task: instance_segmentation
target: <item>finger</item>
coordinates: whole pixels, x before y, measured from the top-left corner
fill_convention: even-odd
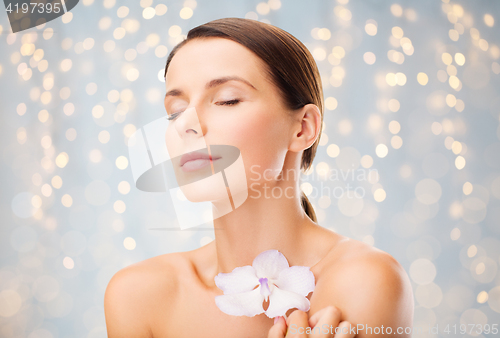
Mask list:
[[[354,338],[356,334],[355,330],[352,330],[353,326],[350,322],[346,321],[342,321],[338,326],[336,333],[334,337],[337,338]]]
[[[285,337],[287,328],[286,323],[283,317],[279,316],[280,317],[276,317],[277,319],[275,323],[271,328],[268,334],[268,338],[283,338]]]
[[[323,315],[328,307],[326,307],[318,311],[313,315],[309,318],[309,325],[312,329],[316,325],[320,317],[323,316]]]
[[[306,332],[309,325],[308,322],[308,315],[306,312],[299,310],[295,310],[290,314],[286,320],[287,327],[287,331],[286,338],[293,337],[306,337],[308,336]]]
[[[339,323],[341,319],[341,313],[340,309],[334,306],[327,306],[314,314],[309,320],[309,324],[312,329],[317,326],[321,327],[325,324],[329,326],[332,325],[335,329]]]

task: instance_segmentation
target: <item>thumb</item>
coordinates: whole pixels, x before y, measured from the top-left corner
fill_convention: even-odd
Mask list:
[[[285,319],[281,316],[277,317],[275,317],[275,323],[271,328],[268,334],[268,338],[284,338],[286,334],[287,330],[287,327]]]

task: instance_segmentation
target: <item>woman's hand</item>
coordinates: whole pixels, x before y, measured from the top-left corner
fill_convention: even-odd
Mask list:
[[[332,337],[339,338],[351,338],[355,337],[355,333],[350,332],[351,323],[344,321],[340,322],[341,316],[341,312],[337,307],[329,306],[320,310],[309,318],[306,312],[298,310],[293,311],[285,321],[283,317],[277,317],[278,319],[269,331],[268,338],[289,338],[293,337],[324,338],[328,338]]]

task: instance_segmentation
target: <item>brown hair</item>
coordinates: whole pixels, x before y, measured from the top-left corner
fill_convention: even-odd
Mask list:
[[[267,64],[269,76],[282,95],[283,100],[288,109],[297,110],[310,103],[314,104],[318,107],[321,114],[321,126],[323,122],[323,93],[320,75],[314,59],[309,51],[299,40],[289,33],[272,25],[250,19],[236,18],[223,18],[214,20],[194,28],[189,31],[186,39],[175,46],[170,53],[167,59],[164,76],[166,77],[168,67],[177,50],[189,41],[198,38],[218,37],[232,40],[248,48]],[[319,135],[315,142],[303,152],[300,169],[305,171],[311,167],[320,139]],[[301,204],[305,212],[313,221],[317,222],[316,215],[312,206],[305,194],[301,191]]]

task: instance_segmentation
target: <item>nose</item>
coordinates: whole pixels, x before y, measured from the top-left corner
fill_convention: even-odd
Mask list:
[[[189,107],[177,117],[177,120],[175,124],[178,133],[181,138],[192,137],[197,138],[203,136],[203,131],[198,114],[195,107]]]

